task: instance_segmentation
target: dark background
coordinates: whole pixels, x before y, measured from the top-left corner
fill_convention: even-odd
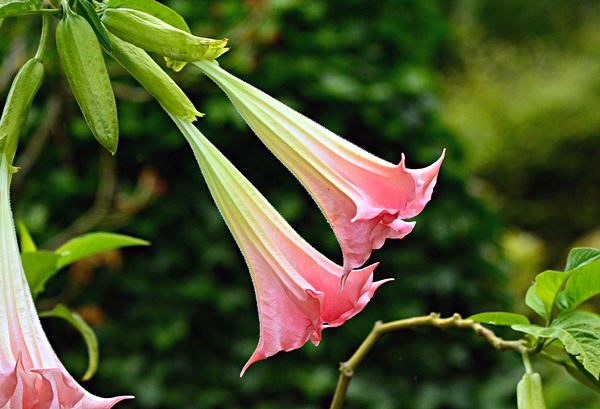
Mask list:
[[[15,163],[23,168],[13,181],[13,210],[43,248],[53,249],[77,234],[108,229],[150,240],[153,246],[108,253],[78,263],[54,277],[37,304],[43,311],[62,301],[81,314],[98,333],[101,357],[99,373],[83,387],[100,396],[135,394],[137,399],[119,404],[119,408],[327,408],[336,385],[338,363],[349,358],[377,320],[390,321],[439,311],[443,316],[509,309],[527,313],[521,299],[534,274],[545,268],[562,268],[567,249],[579,240],[591,245],[598,242],[600,182],[599,94],[600,36],[597,1],[542,0],[525,6],[521,1],[386,0],[303,1],[285,0],[207,1],[177,0],[163,2],[181,14],[197,36],[229,39],[232,49],[218,60],[224,68],[378,156],[397,163],[405,152],[409,168],[426,167],[448,149],[432,201],[416,219],[415,230],[403,240],[390,240],[370,258],[380,262],[375,279],[396,278],[379,289],[364,311],[339,328],[326,330],[318,348],[311,345],[253,364],[241,380],[238,374],[258,343],[258,319],[251,281],[243,259],[211,199],[190,148],[158,104],[108,56],[107,62],[118,104],[121,135],[117,156],[111,157],[92,138],[64,78],[53,43],[45,61],[46,76],[22,139]],[[516,408],[515,387],[524,370],[517,355],[495,351],[469,331],[422,329],[389,335],[377,345],[358,370],[350,386],[346,407],[433,409]],[[340,264],[340,250],[322,214],[296,180],[261,144],[217,87],[192,66],[171,74],[205,115],[196,124],[261,191],[308,242]],[[0,30],[0,91],[5,97],[16,70],[36,52],[41,18],[6,20]],[[535,364],[544,376],[549,408],[599,408],[598,399],[563,374],[561,369]],[[42,321],[58,354],[76,379],[85,372],[87,358],[80,334],[54,318]],[[508,338],[518,336],[508,330],[499,334]]]

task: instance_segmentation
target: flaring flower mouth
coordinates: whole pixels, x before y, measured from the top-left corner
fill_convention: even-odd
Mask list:
[[[0,315],[0,391],[0,409],[109,409],[118,402],[132,397],[124,396],[107,399],[97,397],[84,390],[69,374],[53,351],[41,326],[24,273],[20,258],[9,201],[10,172],[6,157],[3,153],[0,162]]]
[[[353,272],[342,291],[341,286],[343,268],[328,259],[303,240],[257,190],[190,122],[171,116],[191,145],[214,200],[245,257],[252,277],[258,305],[260,328],[260,339],[257,348],[242,370],[242,374],[252,363],[271,356],[280,351],[288,351],[299,348],[310,339],[316,345],[320,340],[323,328],[339,326],[362,310],[371,299],[376,289],[387,280],[373,282],[373,274],[376,264]]]
[[[338,239],[343,255],[344,278],[352,269],[360,267],[367,261],[373,249],[380,249],[387,238],[402,238],[412,231],[415,223],[405,221],[419,214],[430,199],[445,152],[434,164],[422,169],[406,169],[404,154],[399,165],[392,164],[365,151],[257,89],[235,77],[219,67],[216,63],[203,61],[193,63],[217,84],[225,92],[252,129],[263,142],[298,179],[310,193],[321,209]]]

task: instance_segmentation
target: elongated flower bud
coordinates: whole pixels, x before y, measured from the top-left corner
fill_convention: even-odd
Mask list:
[[[540,374],[536,373],[526,373],[519,382],[517,388],[517,393],[518,409],[547,409],[543,395],[543,391]]]
[[[121,8],[117,9],[108,8],[103,12],[102,21],[112,33],[124,40],[145,50],[165,56],[175,60],[186,61],[213,60],[229,50],[225,47],[227,39],[219,40],[197,37],[176,28],[149,14],[136,10]]]
[[[5,153],[9,164],[12,164],[16,152],[19,135],[27,120],[33,99],[40,87],[44,76],[44,70],[42,62],[36,59],[31,59],[21,68],[14,79],[8,95],[0,121],[0,153]]]
[[[67,3],[63,0],[64,16],[57,26],[56,35],[56,43],[62,65],[74,95],[91,131],[97,140],[112,153],[116,153],[119,133],[117,111],[115,99],[99,43],[91,26],[84,18],[72,12]]]
[[[191,122],[195,121],[197,116],[201,116],[205,115],[196,110],[193,104],[185,94],[179,87],[145,51],[120,39],[109,32],[109,36],[113,50],[110,54],[157,100],[166,111],[173,115]]]

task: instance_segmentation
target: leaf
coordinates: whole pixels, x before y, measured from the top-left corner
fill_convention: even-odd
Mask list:
[[[539,274],[535,279],[534,286],[536,294],[538,295],[542,302],[546,316],[546,319],[551,320],[553,308],[556,302],[558,295],[564,284],[571,274],[570,272],[561,272],[549,270]]]
[[[566,363],[563,365],[568,373],[576,380],[585,386],[589,388],[599,394],[600,394],[600,381],[594,378],[589,372],[585,370],[580,362],[572,355],[568,354],[568,356],[572,362],[573,366]]]
[[[20,254],[26,278],[34,299],[45,289],[45,283],[59,270],[56,266],[60,256],[54,253],[43,251],[38,251]]]
[[[138,10],[144,12],[153,16],[176,28],[191,34],[189,27],[183,18],[178,13],[166,6],[153,0],[108,0],[106,4],[109,8],[126,8]],[[164,57],[168,68],[170,68],[174,71],[179,72],[188,62],[173,60],[167,57]]]
[[[527,306],[528,306],[539,315],[544,318],[547,319],[545,308],[543,303],[541,299],[537,294],[534,285],[529,287],[529,288],[526,294],[525,302]]]
[[[573,248],[570,252],[568,256],[566,264],[565,271],[570,271],[589,263],[590,263],[600,258],[600,250],[592,248]]]
[[[33,15],[38,14],[37,12],[42,9],[42,5],[41,0],[26,0],[20,1],[16,0],[14,1],[0,1],[0,19],[8,17],[15,17]]]
[[[558,296],[557,299],[556,304],[562,312],[563,311],[568,309],[568,306],[565,297],[564,291],[561,291]]]
[[[145,246],[150,244],[148,241],[133,237],[119,234],[102,232],[84,234],[69,241],[54,252],[61,256],[57,263],[57,268],[60,269],[65,266],[83,258],[109,250],[125,247],[143,245]]]
[[[598,261],[583,264],[572,272],[572,275],[567,284],[564,293],[565,302],[568,310],[573,310],[582,303],[594,296],[600,293],[600,262]]]
[[[19,234],[19,240],[21,249],[21,253],[33,252],[37,251],[37,247],[24,223],[21,221],[17,221],[17,227]]]
[[[533,325],[515,325],[511,326],[512,329],[540,337],[551,338],[559,338],[564,345],[566,352],[576,357],[578,361],[582,363],[584,368],[598,381],[600,373],[600,326],[600,317],[594,314],[576,311],[565,311],[560,314],[550,327],[545,328]]]
[[[81,379],[85,381],[91,378],[95,373],[97,369],[99,360],[99,354],[98,343],[96,335],[92,328],[76,313],[70,310],[62,304],[57,304],[53,310],[45,312],[39,313],[39,317],[57,317],[65,319],[75,327],[82,335],[86,344],[88,352],[88,367],[86,372]]]
[[[467,318],[476,322],[495,325],[501,325],[508,326],[518,324],[528,325],[530,323],[527,317],[519,314],[510,313],[502,312],[491,312],[489,313],[483,313],[477,314]]]

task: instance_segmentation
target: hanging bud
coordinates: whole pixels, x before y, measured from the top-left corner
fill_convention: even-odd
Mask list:
[[[101,49],[93,29],[86,19],[72,12],[66,0],[61,0],[65,16],[58,24],[56,32],[56,43],[62,65],[74,95],[90,129],[98,141],[113,154],[117,151],[119,133],[116,103],[108,74],[105,65]]]
[[[536,373],[526,373],[519,382],[517,388],[517,393],[518,409],[547,409],[543,395],[543,391],[540,374]]]
[[[21,131],[26,123],[32,103],[33,99],[40,87],[44,76],[44,70],[42,62],[36,59],[31,59],[21,68],[14,79],[7,98],[0,121],[0,153],[6,154],[8,164],[11,165],[16,152],[18,140]]]
[[[124,40],[145,50],[180,61],[214,60],[230,49],[225,47],[227,39],[219,40],[197,37],[176,28],[149,14],[137,10],[122,8],[108,8],[103,12],[102,21],[112,33]]]
[[[99,42],[103,48],[110,52],[112,51],[112,45],[108,36],[108,34],[105,28],[102,24],[100,20],[92,3],[87,0],[79,0],[78,2],[77,13],[86,19],[94,31],[97,37]]]
[[[107,33],[112,44],[113,51],[110,53],[115,59],[121,65],[155,98],[166,111],[173,115],[191,122],[195,121],[197,116],[201,116],[205,115],[196,110],[193,104],[185,94],[178,86],[145,51],[120,39],[111,33]]]

